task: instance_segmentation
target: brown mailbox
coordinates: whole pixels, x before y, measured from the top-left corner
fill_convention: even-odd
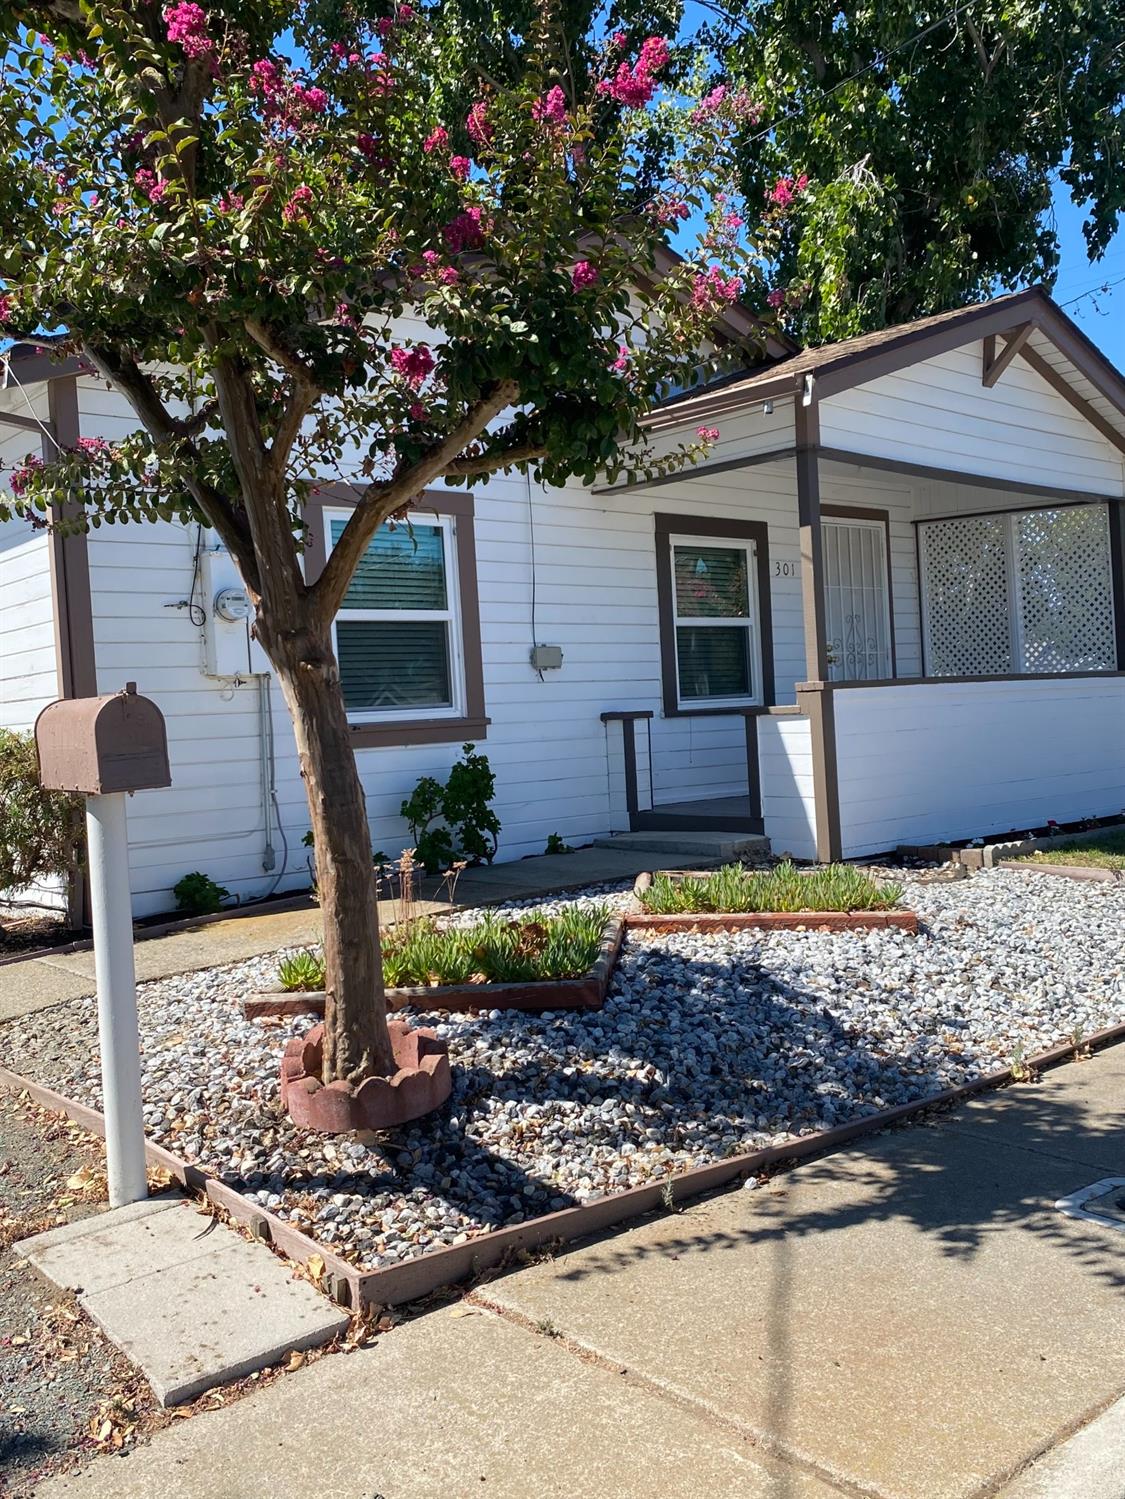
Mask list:
[[[47,788],[99,795],[170,786],[171,782],[165,721],[156,703],[136,693],[136,683],[129,682],[121,693],[56,701],[43,709],[36,720],[35,731],[42,784]]]

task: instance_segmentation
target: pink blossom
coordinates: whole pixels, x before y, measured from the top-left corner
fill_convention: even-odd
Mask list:
[[[272,97],[281,89],[282,75],[280,67],[274,61],[263,59],[254,63],[251,69],[251,79],[250,86],[252,91],[259,92],[267,99]]]
[[[324,90],[317,87],[305,87],[298,83],[293,85],[291,96],[293,105],[296,110],[311,114],[322,114],[326,112],[328,107],[328,97]]]
[[[447,286],[455,284],[460,280],[460,274],[457,269],[451,266],[444,266],[437,272],[437,278],[440,283]]]
[[[348,303],[341,300],[336,306],[334,314],[336,322],[341,325],[353,329],[358,326],[355,318]]]
[[[795,196],[807,188],[809,180],[807,174],[802,174],[795,179],[789,176],[778,178],[773,187],[767,194],[767,202],[784,209],[790,206]]]
[[[611,368],[618,373],[625,373],[629,368],[631,360],[630,351],[626,345],[619,345],[617,356],[611,364]]]
[[[649,205],[649,210],[656,222],[665,227],[673,227],[678,222],[684,221],[690,217],[690,209],[684,201],[676,199],[658,199]]]
[[[169,185],[166,180],[157,177],[155,173],[147,168],[141,168],[135,173],[134,180],[137,185],[153,204],[158,203],[165,197]]]
[[[785,304],[785,291],[781,288],[773,288],[768,293],[766,299],[767,305],[774,309],[779,309]]]
[[[228,214],[240,211],[244,205],[244,196],[237,193],[229,193],[219,198],[217,207],[220,213]]]
[[[413,402],[409,409],[409,414],[412,419],[416,421],[422,421],[426,419],[428,413],[425,404],[421,402]]]
[[[473,205],[444,226],[442,231],[447,247],[452,254],[465,250],[478,248],[484,241],[484,226],[482,222],[482,209]]]
[[[718,110],[726,100],[728,92],[726,85],[719,85],[705,96],[699,103],[693,113],[693,118],[699,119]]]
[[[624,49],[628,44],[629,39],[627,34],[624,30],[619,30],[610,36],[610,44],[619,50]]]
[[[696,276],[693,283],[692,304],[698,309],[714,311],[725,303],[731,303],[737,299],[742,289],[741,281],[736,277],[726,277],[718,267],[712,267],[706,272]]]
[[[596,284],[600,279],[600,273],[595,265],[586,259],[576,263],[572,270],[571,277],[572,285],[575,291],[581,291]]]
[[[373,135],[367,132],[360,132],[357,136],[356,142],[357,148],[370,163],[382,165],[386,164],[386,159],[381,153],[379,140]]]
[[[163,14],[167,27],[168,41],[181,46],[186,56],[192,59],[200,59],[210,56],[216,47],[207,30],[207,17],[201,6],[190,0],[180,0],[176,4],[165,9]]]
[[[0,294],[0,324],[6,323],[10,320],[12,313],[12,308],[11,299],[5,294]]]
[[[465,182],[470,175],[472,164],[470,158],[458,154],[450,157],[449,166],[452,175],[459,181]]]
[[[552,127],[566,126],[568,120],[567,99],[561,86],[554,86],[544,98],[535,101],[532,107],[532,116],[536,121]]]
[[[110,445],[106,439],[98,437],[78,437],[74,445],[76,450],[88,456],[96,456],[110,453]]]
[[[414,348],[395,347],[391,353],[391,362],[393,370],[417,390],[433,371],[435,362],[431,353],[427,346],[419,345]]]
[[[486,100],[478,100],[471,108],[466,119],[466,128],[471,138],[479,144],[486,144],[491,141],[493,134],[493,127],[488,118],[488,105]]]
[[[31,453],[25,459],[22,465],[12,470],[9,480],[9,484],[13,493],[18,496],[25,492],[35,471],[40,470],[44,467],[43,459]]]
[[[299,220],[307,220],[309,208],[313,201],[313,191],[306,185],[302,185],[296,188],[288,201],[283,207],[282,216],[285,221],[290,223]]]
[[[428,155],[437,150],[445,150],[450,142],[448,132],[444,127],[438,126],[428,135],[423,144],[423,149]]]
[[[99,192],[91,192],[88,202],[90,208],[97,208],[100,204],[101,200]]]
[[[697,430],[698,437],[705,443],[711,444],[715,442],[719,439],[720,433],[718,428],[706,426],[700,426]]]
[[[436,250],[431,249],[423,252],[422,259],[425,265],[431,269],[435,269],[440,263],[441,258]]]
[[[654,36],[643,42],[636,64],[631,67],[625,62],[621,63],[613,80],[601,80],[598,89],[626,107],[639,108],[649,103],[656,90],[656,74],[666,66],[670,56],[670,47],[665,39]]]

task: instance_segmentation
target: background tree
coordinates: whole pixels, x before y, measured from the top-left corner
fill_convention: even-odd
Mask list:
[[[1000,289],[1053,280],[1060,253],[1050,213],[1053,185],[1059,179],[1088,213],[1083,230],[1091,259],[1104,253],[1125,202],[1125,5],[1122,0],[976,0],[942,9],[906,0],[761,0],[749,7],[718,0],[712,39],[726,80],[772,103],[742,137],[743,182],[749,202],[766,205],[773,217],[773,302],[790,330],[804,342],[820,343],[985,298]]]
[[[83,359],[130,402],[140,427],[116,445],[89,438],[46,465],[31,456],[8,476],[12,495],[0,514],[58,515],[61,502],[80,500],[84,524],[199,519],[215,529],[238,563],[255,608],[254,630],[274,667],[292,717],[315,842],[327,965],[325,1079],[352,1082],[394,1069],[382,998],[372,848],[331,639],[332,621],[372,536],[436,480],[473,484],[497,469],[528,465],[545,482],[673,468],[703,451],[709,438],[650,455],[640,421],[656,394],[698,360],[699,343],[751,273],[733,206],[731,140],[748,103],[735,93],[702,106],[661,86],[676,65],[662,33],[676,22],[665,6],[638,4],[612,18],[530,7],[515,26],[447,7],[370,15],[339,1],[223,0],[206,10],[188,0],[163,7],[148,0],[32,0],[0,7],[7,43],[0,86],[1,329]],[[358,503],[318,579],[304,579],[302,506],[314,487],[342,476],[360,484]],[[666,230],[694,215],[702,234],[685,261],[662,279],[652,273]],[[436,331],[430,343],[395,336],[396,318],[412,308]]]

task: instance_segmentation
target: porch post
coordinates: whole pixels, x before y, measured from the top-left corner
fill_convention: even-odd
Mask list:
[[[795,398],[795,450],[806,671],[808,682],[823,682],[827,676],[827,660],[823,582],[823,540],[819,480],[819,413],[816,404],[803,405],[803,395],[799,392]]]
[[[831,863],[841,857],[842,845],[838,787],[833,685],[828,682],[823,577],[823,538],[819,480],[819,410],[808,390],[795,396],[795,448],[804,633],[807,681],[797,688],[798,705],[810,724],[817,860]]]

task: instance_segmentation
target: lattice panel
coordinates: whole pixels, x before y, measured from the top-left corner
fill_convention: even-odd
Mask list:
[[[1007,571],[1006,517],[999,515],[955,518],[922,525],[922,559],[926,588],[927,642],[927,669],[930,676],[1003,674],[1013,670]]]
[[[1015,517],[1024,671],[1043,672],[1113,669],[1116,664],[1108,508],[1104,505],[1079,505],[1029,512]]]

